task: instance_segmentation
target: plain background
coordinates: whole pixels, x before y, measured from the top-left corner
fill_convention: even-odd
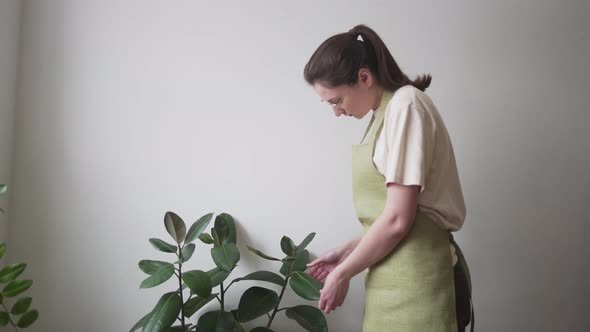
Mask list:
[[[590,115],[589,111],[590,5],[588,1],[227,1],[31,1],[1,0],[0,5],[0,180],[11,184],[10,194],[0,200],[7,213],[2,219],[3,238],[9,242],[8,261],[27,261],[25,276],[36,282],[29,292],[42,317],[29,331],[126,331],[156,303],[161,293],[174,289],[172,282],[148,291],[137,288],[145,276],[136,266],[140,259],[171,259],[152,249],[147,240],[151,237],[168,238],[162,223],[165,211],[175,211],[189,223],[208,212],[230,212],[238,222],[242,260],[230,279],[258,269],[278,270],[278,265],[260,260],[244,248],[246,244],[279,256],[281,236],[289,235],[298,243],[311,231],[318,233],[309,248],[315,256],[362,231],[353,211],[351,188],[351,145],[357,143],[368,120],[336,118],[302,78],[303,65],[322,40],[365,22],[380,34],[404,71],[411,76],[427,72],[434,76],[428,92],[445,118],[454,146],[468,211],[465,226],[456,236],[463,248],[472,271],[478,331],[584,331],[590,326],[589,305],[590,287],[588,202],[590,198]],[[360,331],[363,301],[363,274],[353,278],[344,306],[327,316],[331,331]],[[214,267],[206,246],[200,245],[188,266],[199,270]],[[272,327],[279,331],[297,331],[301,328],[281,314]],[[254,284],[243,282],[228,292],[229,306],[235,308],[241,291]],[[288,291],[285,305],[307,303]]]

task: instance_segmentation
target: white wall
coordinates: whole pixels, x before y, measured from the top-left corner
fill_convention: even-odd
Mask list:
[[[13,132],[16,90],[17,68],[20,20],[20,0],[2,0],[0,3],[0,183],[10,185],[13,141]],[[6,215],[0,215],[0,242],[6,241],[6,229],[10,215],[7,210],[9,203],[11,191],[0,199],[0,207],[7,211]]]
[[[430,71],[434,78],[429,92],[443,115],[453,139],[468,210],[466,225],[457,236],[471,265],[479,331],[582,331],[590,325],[587,309],[590,296],[587,236],[590,222],[586,208],[590,196],[589,71],[589,5],[587,1],[410,1],[290,1],[206,2],[186,1],[60,1],[26,1],[16,131],[16,146],[10,243],[14,260],[26,260],[35,283],[32,293],[42,318],[30,331],[124,331],[155,304],[159,294],[175,286],[168,284],[152,290],[137,289],[144,276],[136,265],[142,258],[166,258],[152,250],[146,239],[167,236],[161,222],[165,211],[173,210],[191,222],[209,211],[232,213],[240,223],[240,249],[249,244],[271,253],[280,254],[279,239],[286,233],[299,242],[311,230],[319,233],[310,248],[316,255],[361,231],[352,207],[349,146],[360,139],[366,120],[336,119],[302,79],[302,69],[312,52],[326,37],[365,22],[381,34],[403,69],[412,75]],[[354,278],[344,307],[328,316],[331,331],[360,331],[363,300],[362,276]],[[273,268],[242,249],[242,262],[231,279],[258,268]],[[195,268],[213,267],[207,250],[200,245],[191,265]],[[280,331],[299,330],[283,316],[273,326]],[[228,295],[230,303],[237,304],[236,291],[245,289],[245,283]],[[286,304],[303,302],[290,295]]]

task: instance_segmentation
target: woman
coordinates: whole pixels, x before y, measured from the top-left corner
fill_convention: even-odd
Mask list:
[[[363,227],[363,235],[325,253],[308,265],[308,274],[324,283],[318,308],[327,313],[342,305],[348,290],[350,278],[368,268],[365,279],[366,300],[364,309],[363,332],[399,331],[438,332],[463,330],[471,319],[470,278],[465,261],[451,234],[462,227],[465,217],[465,206],[452,145],[442,118],[431,100],[424,92],[431,82],[431,76],[426,74],[412,81],[400,69],[380,37],[371,29],[363,25],[358,25],[346,33],[334,35],[321,44],[311,57],[304,70],[305,79],[320,97],[331,106],[336,116],[347,115],[361,120],[373,109],[372,117],[360,144],[353,146],[353,195],[357,216]]]

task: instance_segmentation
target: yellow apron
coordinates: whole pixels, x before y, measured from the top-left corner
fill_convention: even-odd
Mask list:
[[[458,332],[455,299],[454,274],[450,249],[450,233],[440,228],[418,208],[412,229],[393,251],[377,263],[369,268],[365,280],[366,297],[363,322],[363,332],[382,332],[386,331],[415,332]],[[361,143],[353,146],[353,193],[356,212],[365,233],[383,210],[385,206],[387,192],[384,178],[374,166],[373,157],[375,142],[383,125],[386,107],[394,93],[385,91],[377,116],[373,115]],[[371,134],[367,136],[372,127]]]

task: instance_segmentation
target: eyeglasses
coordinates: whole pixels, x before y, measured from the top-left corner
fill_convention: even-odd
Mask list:
[[[348,92],[348,90],[343,94],[336,103],[331,102],[327,101],[321,100],[322,102],[328,104],[329,106],[338,108],[342,105],[344,98]]]

